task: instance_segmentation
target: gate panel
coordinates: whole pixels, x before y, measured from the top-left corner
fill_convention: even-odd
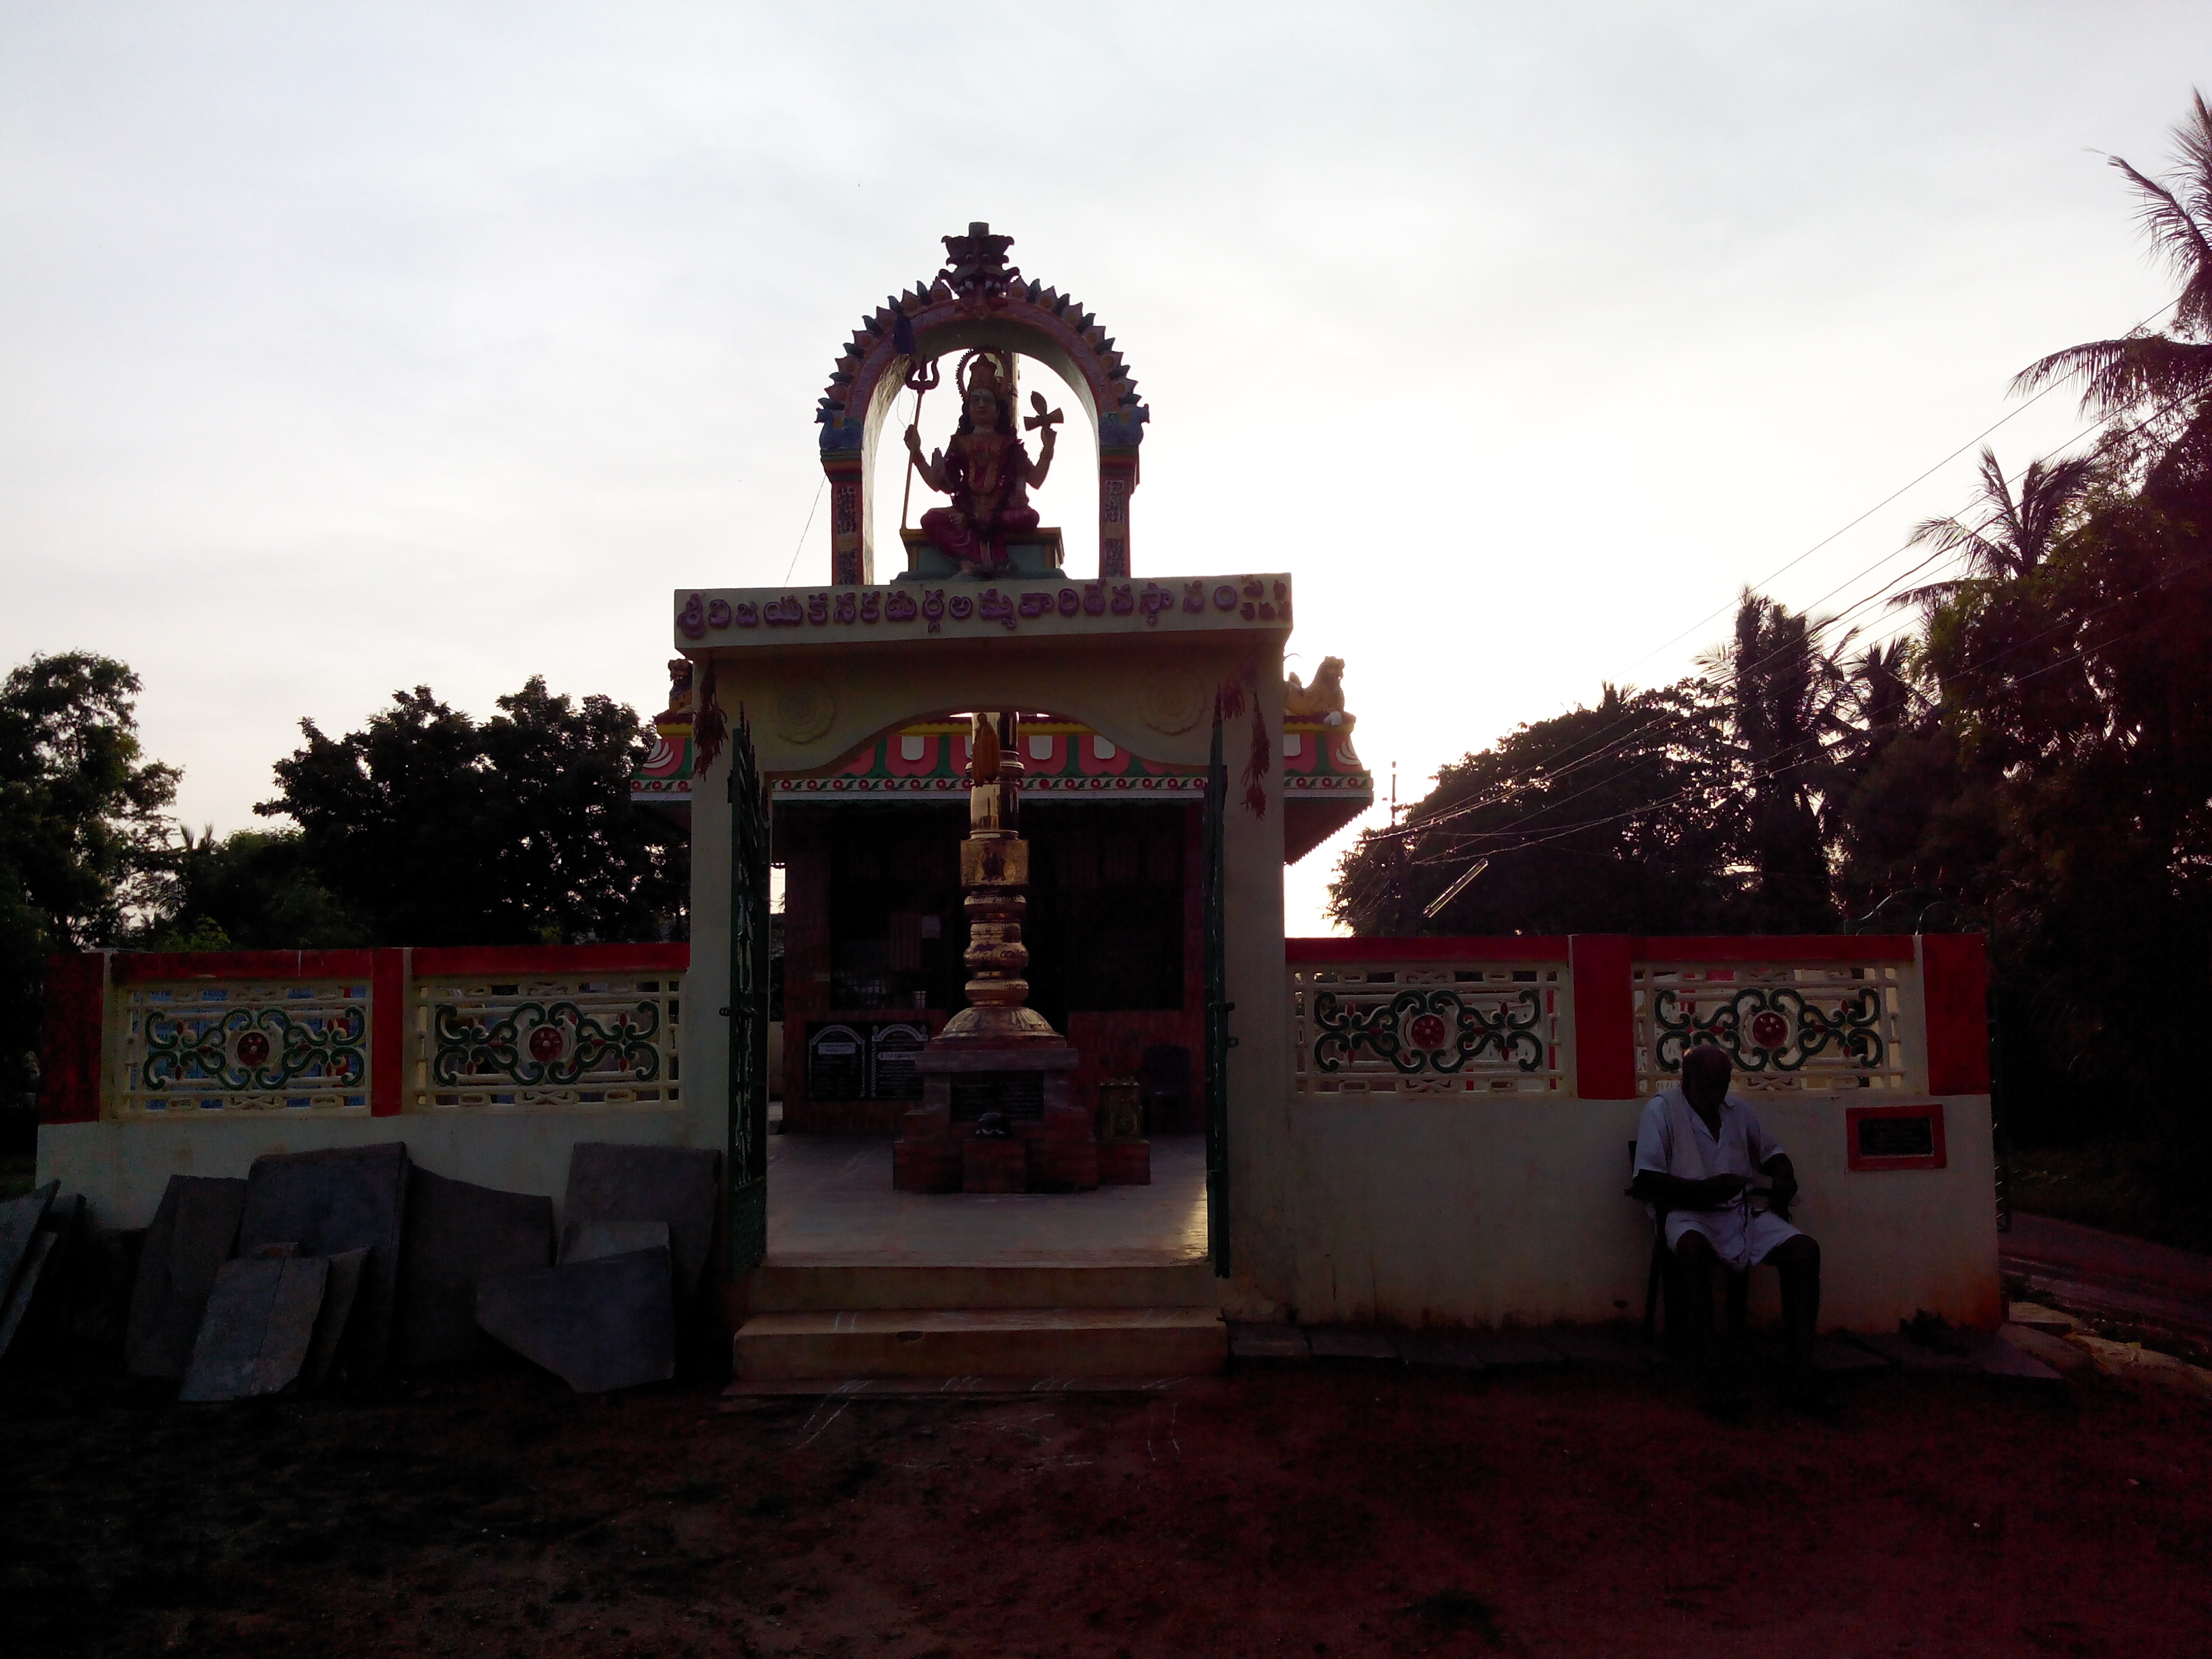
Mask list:
[[[1227,792],[1221,709],[1216,698],[1204,810],[1203,892],[1205,1001],[1204,1006],[1206,1161],[1206,1203],[1209,1245],[1215,1276],[1227,1278],[1231,1273],[1227,1140],[1228,1098],[1227,1054],[1235,1040],[1228,1034],[1228,1014],[1235,1006],[1226,1001],[1224,818]]]
[[[769,809],[744,709],[740,707],[730,740],[731,879],[728,1089],[728,1208],[732,1276],[759,1266],[765,1256],[767,1224],[769,981]]]

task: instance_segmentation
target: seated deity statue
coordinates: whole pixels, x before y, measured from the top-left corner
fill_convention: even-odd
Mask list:
[[[962,366],[963,416],[947,449],[923,457],[918,428],[909,424],[904,439],[916,471],[930,489],[951,497],[951,504],[924,512],[919,527],[966,574],[991,574],[1006,567],[1007,536],[1036,530],[1040,515],[1029,505],[1028,490],[1044,483],[1053,459],[1056,435],[1050,423],[1042,426],[1039,456],[1033,463],[1016,431],[1012,396],[991,355],[973,352]]]

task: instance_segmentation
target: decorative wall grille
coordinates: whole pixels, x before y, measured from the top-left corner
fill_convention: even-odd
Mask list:
[[[413,1103],[416,1109],[543,1109],[559,1107],[674,1109],[679,1102],[678,1049],[681,975],[619,973],[610,975],[415,981]]]
[[[1728,1053],[1735,1067],[1734,1088],[1745,1091],[1818,1093],[1905,1089],[1907,1063],[1900,1017],[1909,964],[1896,962],[1810,966],[1756,964],[1717,965],[1653,962],[1633,966],[1639,1085],[1654,1093],[1679,1079],[1681,1054],[1689,1048],[1710,1042]]]
[[[1565,964],[1291,963],[1289,971],[1293,1036],[1293,1091],[1300,1095],[1441,1095],[1556,1093],[1562,1088],[1559,1023],[1561,991],[1568,974]]]
[[[248,981],[136,985],[121,990],[121,1087],[112,1097],[115,1111],[126,1116],[175,1117],[216,1113],[288,1111],[367,1115],[369,1109],[369,985],[362,979],[330,981]]]

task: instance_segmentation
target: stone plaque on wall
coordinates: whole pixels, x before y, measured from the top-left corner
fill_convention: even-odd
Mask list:
[[[810,1022],[806,1028],[805,1072],[805,1095],[809,1100],[844,1102],[866,1099],[867,1053],[863,1034],[849,1024]]]
[[[950,1079],[951,1114],[954,1122],[974,1121],[988,1112],[1001,1112],[1012,1121],[1039,1121],[1043,1110],[1043,1074],[1033,1072],[954,1073]]]
[[[929,1033],[927,1025],[917,1022],[892,1022],[876,1024],[870,1030],[870,1099],[920,1101],[922,1092],[921,1077],[915,1068],[915,1057],[927,1046]]]

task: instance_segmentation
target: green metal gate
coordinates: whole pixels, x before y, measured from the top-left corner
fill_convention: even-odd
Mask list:
[[[762,1264],[766,1251],[769,1079],[768,1063],[770,935],[769,906],[770,808],[742,707],[730,738],[729,800],[731,808],[730,981],[728,1064],[728,1214],[732,1275],[740,1275]]]
[[[1228,1034],[1228,1015],[1235,1006],[1226,1000],[1224,831],[1227,786],[1221,708],[1216,699],[1204,805],[1203,894],[1205,1001],[1204,1006],[1207,1228],[1214,1274],[1225,1279],[1231,1273],[1227,1143],[1228,1095],[1228,1050],[1237,1041]]]

